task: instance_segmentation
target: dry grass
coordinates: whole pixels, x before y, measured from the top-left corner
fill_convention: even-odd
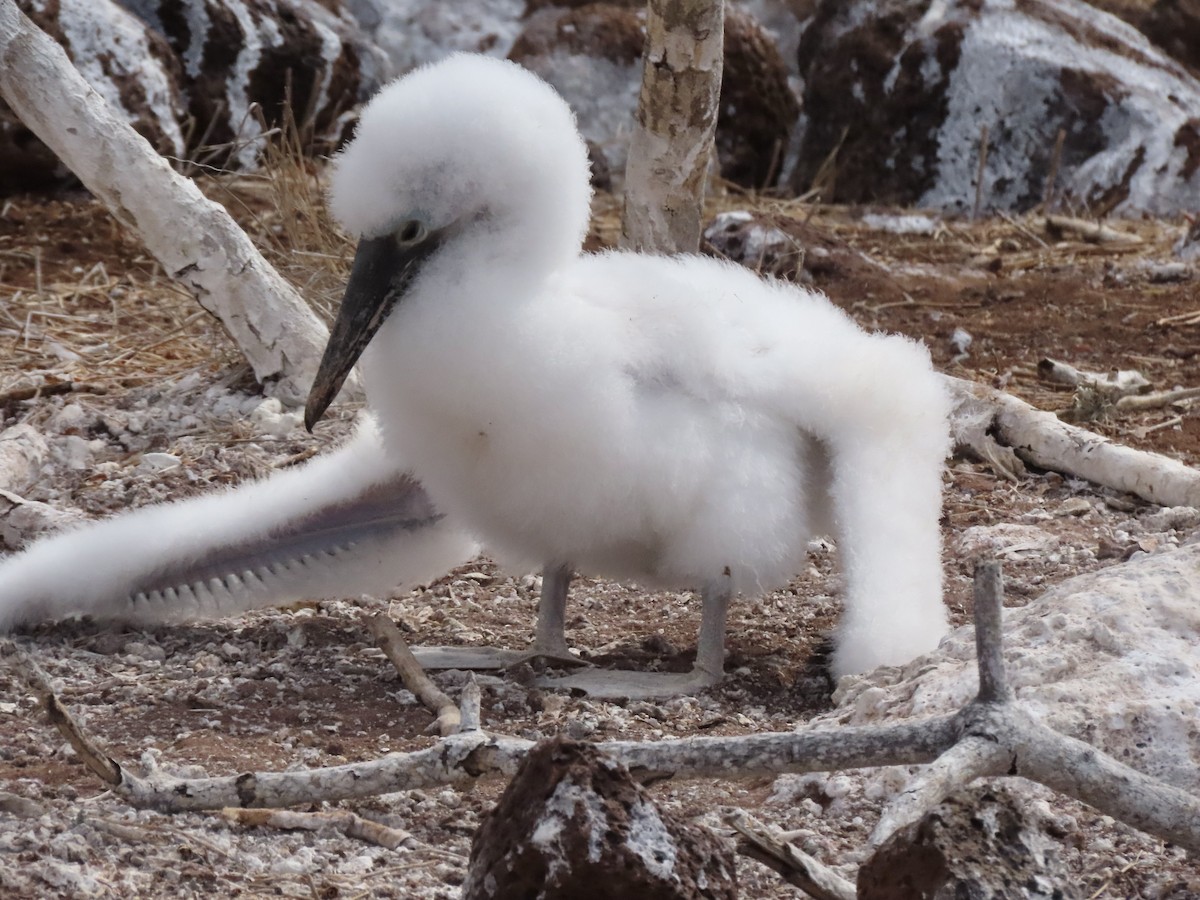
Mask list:
[[[159,268],[141,257],[118,259],[87,259],[88,267],[63,265],[59,260],[44,261],[43,232],[66,221],[72,233],[71,242],[84,240],[89,231],[103,236],[106,213],[94,200],[62,216],[57,202],[26,209],[28,228],[9,235],[0,220],[0,252],[6,264],[0,271],[0,346],[5,347],[0,368],[0,415],[6,405],[44,392],[80,391],[98,393],[181,377],[191,371],[236,367],[240,358],[189,295],[164,276]],[[86,258],[89,247],[83,246],[79,255]],[[87,240],[93,247],[105,238]]]
[[[207,181],[209,194],[224,204],[245,229],[270,263],[287,278],[325,321],[331,320],[342,293],[353,254],[353,242],[330,217],[325,200],[325,162],[311,153],[311,139],[285,106],[285,118],[263,150],[263,168],[259,173],[227,175]]]
[[[17,403],[45,393],[103,393],[202,372],[207,380],[243,381],[249,370],[218,324],[142,250],[135,237],[123,232],[97,200],[8,200],[0,209],[0,381],[0,416]],[[324,166],[308,157],[300,130],[292,124],[277,129],[265,152],[266,164],[260,174],[207,174],[197,180],[206,194],[226,206],[264,254],[327,321],[340,298],[353,249],[350,241],[334,224],[326,211],[320,174]]]

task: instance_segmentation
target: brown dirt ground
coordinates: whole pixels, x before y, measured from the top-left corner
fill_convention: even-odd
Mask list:
[[[867,327],[900,331],[925,340],[942,370],[1007,388],[1044,409],[1066,410],[1073,394],[1038,381],[1036,365],[1047,356],[1090,370],[1138,369],[1157,391],[1200,384],[1200,301],[1192,269],[1166,283],[1154,265],[1167,262],[1186,222],[1119,223],[1142,239],[1135,247],[1054,238],[1037,218],[942,223],[932,235],[897,235],[864,226],[860,210],[791,207],[764,199],[727,196],[713,205],[797,216],[831,240],[884,265],[835,269],[816,278],[819,286]],[[63,696],[114,755],[130,761],[152,748],[166,765],[203,767],[209,774],[345,762],[429,745],[427,713],[411,701],[346,602],[330,602],[216,622],[136,631],[77,623],[38,627],[22,639],[63,687]],[[8,881],[14,896],[149,895],[456,897],[473,829],[501,788],[414,792],[345,806],[411,831],[413,841],[392,855],[381,851],[358,869],[290,868],[284,863],[312,851],[351,861],[367,852],[349,838],[239,829],[212,816],[135,814],[107,796],[41,716],[14,676],[0,676],[0,787],[40,803],[46,812],[0,851],[32,874]],[[159,396],[184,377],[246,389],[248,377],[224,335],[95,202],[81,196],[0,200],[0,421],[39,424],[72,401],[102,416]],[[740,603],[732,614],[726,684],[697,698],[661,703],[608,703],[529,691],[518,676],[485,682],[485,727],[532,738],[561,731],[594,740],[786,730],[829,705],[828,687],[809,658],[836,621],[838,586],[834,553],[817,550],[810,570],[785,591]],[[973,461],[955,459],[946,476],[947,601],[958,623],[969,615],[970,564],[956,539],[968,526],[1036,521],[1074,553],[1014,555],[1006,561],[1011,603],[1021,603],[1068,576],[1111,563],[1139,541],[1133,524],[1152,507],[1053,473],[1034,472],[1017,485]],[[110,446],[100,457],[125,465],[148,448],[181,455],[184,467],[162,478],[128,478],[114,491],[113,476],[62,469],[28,495],[93,515],[238,480],[313,452],[345,427],[348,411],[314,438],[298,433],[270,443],[227,423],[166,421],[137,447]],[[596,662],[686,669],[699,610],[692,598],[583,579],[574,590],[569,638]],[[391,612],[417,643],[524,645],[531,637],[537,581],[504,575],[485,560],[391,603]],[[1173,850],[1074,804],[1053,801],[1076,817],[1081,833],[1066,841],[1064,854],[1084,897],[1200,896],[1200,872]],[[812,829],[808,848],[827,861],[845,864],[870,829],[873,804],[861,799],[814,823],[812,811],[774,800],[771,781],[657,786],[655,795],[681,813],[699,816],[723,806],[740,806],[785,829]],[[1126,417],[1104,411],[1089,426],[1127,444],[1200,463],[1200,414],[1179,404]],[[307,263],[287,251],[288,222],[280,222],[261,191],[246,189],[234,209],[300,283]],[[738,870],[744,892],[765,897],[796,896],[770,873],[743,859]],[[592,246],[612,241],[615,201],[600,196]],[[955,360],[950,337],[960,327],[973,337],[967,356]],[[1091,508],[1058,516],[1064,501],[1082,496]]]

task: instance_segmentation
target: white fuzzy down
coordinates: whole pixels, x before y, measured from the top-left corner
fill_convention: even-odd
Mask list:
[[[946,630],[940,558],[941,466],[948,447],[948,398],[923,347],[902,337],[868,334],[818,293],[758,278],[745,269],[705,258],[580,253],[590,199],[586,151],[568,107],[544,82],[509,62],[462,54],[407,76],[384,90],[364,111],[357,138],[337,160],[331,206],[352,233],[377,238],[413,219],[448,235],[362,357],[368,395],[380,428],[368,422],[345,447],[299,468],[232,491],[149,508],[46,540],[0,565],[0,625],[78,614],[159,619],[226,612],[308,596],[377,592],[439,574],[471,556],[477,538],[500,560],[522,566],[569,565],[582,572],[690,589],[728,579],[739,593],[777,588],[804,567],[805,544],[815,533],[836,535],[847,574],[845,606],[833,667],[842,674],[905,661],[934,648]],[[150,574],[234,540],[258,541],[280,525],[351,497],[406,470],[416,474],[445,518],[438,524],[238,587],[236,596],[221,585],[134,608],[127,595]]]
[[[816,532],[838,535],[849,582],[835,668],[844,673],[907,660],[934,647],[946,629],[940,562],[941,465],[948,447],[948,400],[921,345],[900,337],[868,334],[820,295],[705,258],[580,253],[590,198],[585,149],[565,103],[539,79],[510,62],[458,55],[387,87],[365,110],[356,139],[339,158],[333,180],[332,208],[351,232],[376,238],[413,217],[452,235],[386,321],[363,358],[369,401],[378,414],[388,451],[409,462],[438,505],[505,562],[531,566],[565,562],[579,571],[677,587],[700,587],[729,574],[737,591],[758,592],[778,586],[803,568],[806,541]]]

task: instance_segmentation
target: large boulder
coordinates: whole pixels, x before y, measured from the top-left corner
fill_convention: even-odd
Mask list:
[[[804,109],[806,122],[793,184],[805,190],[824,167],[823,199],[846,202],[884,202],[962,212],[973,208],[984,126],[987,150],[980,198],[983,209],[1024,211],[1039,205],[1050,191],[1063,202],[1097,213],[1169,213],[1198,207],[1200,192],[1200,82],[1129,25],[1078,0],[1015,4],[1001,0],[950,0],[932,5],[922,0],[824,0],[801,41],[798,61],[805,81]]]
[[[287,104],[306,138],[323,149],[341,140],[354,107],[380,86],[387,62],[336,0],[198,0],[186,3],[168,0],[18,0],[23,11],[62,46],[90,85],[161,153],[174,158],[198,157],[217,166],[252,167],[257,161],[265,128],[277,125]],[[0,102],[0,193],[48,188],[71,180],[65,166]]]

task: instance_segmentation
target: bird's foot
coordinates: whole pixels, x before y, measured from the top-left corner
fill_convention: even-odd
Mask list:
[[[572,653],[565,645],[561,647],[540,647],[535,644],[526,651],[518,652],[513,662],[508,665],[513,666],[528,663],[546,666],[588,667],[592,664]]]
[[[428,646],[411,648],[414,655],[424,669],[498,670],[508,668],[521,662],[526,655],[523,651],[509,650],[499,648],[483,647]]]
[[[598,698],[652,699],[695,694],[715,685],[720,681],[722,676],[705,670],[694,669],[690,674],[639,672],[624,670],[596,670],[563,677],[542,677],[536,680],[537,686],[545,689],[578,690]]]
[[[424,669],[498,670],[507,669],[536,660],[543,660],[551,665],[564,666],[585,666],[590,664],[569,652],[567,648],[540,648],[535,645],[524,651],[487,647],[465,647],[443,646],[413,647],[412,652]]]

